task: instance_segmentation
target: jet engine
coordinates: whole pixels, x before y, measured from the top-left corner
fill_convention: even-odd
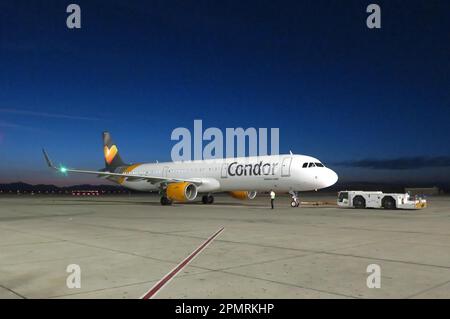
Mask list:
[[[253,199],[256,197],[257,192],[255,191],[234,191],[230,192],[230,194],[233,198],[240,199],[240,200]]]
[[[181,202],[194,200],[197,196],[198,191],[197,190],[197,186],[194,184],[187,182],[178,182],[176,183],[172,183],[167,186],[166,191],[166,195],[169,200],[179,201]]]

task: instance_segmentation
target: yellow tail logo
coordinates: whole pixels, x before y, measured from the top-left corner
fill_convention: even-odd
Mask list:
[[[112,164],[111,163],[118,152],[116,145],[111,146],[111,148],[107,148],[109,147],[105,145],[104,148],[104,155],[105,159],[108,164]]]

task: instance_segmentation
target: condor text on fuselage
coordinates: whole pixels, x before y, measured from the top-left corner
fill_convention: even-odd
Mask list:
[[[228,165],[228,176],[244,176],[275,175],[275,169],[279,163],[264,163],[261,161],[257,164],[239,164],[238,162],[234,162]]]

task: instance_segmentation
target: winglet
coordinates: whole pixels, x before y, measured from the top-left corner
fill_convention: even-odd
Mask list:
[[[56,168],[51,161],[46,151],[44,150],[46,149],[42,149],[44,156],[45,159],[47,164],[50,168],[52,168],[56,169]]]

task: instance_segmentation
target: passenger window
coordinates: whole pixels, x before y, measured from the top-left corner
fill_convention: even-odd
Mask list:
[[[304,163],[302,166],[303,168],[307,168],[308,167],[308,163]]]

